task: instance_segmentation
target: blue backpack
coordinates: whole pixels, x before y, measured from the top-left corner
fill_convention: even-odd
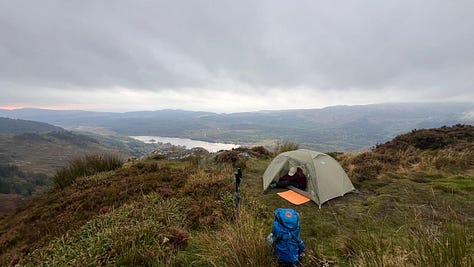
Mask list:
[[[292,209],[287,209],[279,208],[275,211],[274,222],[272,231],[273,237],[273,244],[274,252],[280,263],[297,264],[301,257],[304,250],[304,242],[300,238],[300,220],[299,213]]]

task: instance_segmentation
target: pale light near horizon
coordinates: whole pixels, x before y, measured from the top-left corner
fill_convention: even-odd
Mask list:
[[[190,1],[114,1],[114,5],[99,1],[67,1],[48,0],[29,2],[27,6],[21,1],[0,1],[0,107],[37,107],[53,109],[78,109],[104,111],[118,111],[176,109],[223,112],[291,109],[392,102],[474,102],[474,33],[474,0],[451,1],[405,0],[371,1],[218,1],[211,4]]]
[[[406,102],[407,95],[417,94],[416,98],[421,98],[422,92],[417,91],[413,92],[400,90],[395,88],[387,89],[374,98],[373,92],[354,89],[342,92],[318,90],[312,90],[300,87],[294,89],[294,94],[288,93],[288,90],[276,88],[265,92],[260,91],[255,93],[224,91],[190,89],[178,91],[169,90],[156,92],[143,90],[133,90],[125,88],[115,88],[108,90],[96,90],[92,93],[87,94],[81,91],[72,90],[68,92],[48,89],[51,93],[43,91],[32,92],[30,97],[35,99],[35,102],[0,106],[1,109],[38,108],[60,110],[68,109],[98,111],[120,112],[169,109],[177,109],[223,113],[241,112],[267,110],[304,109],[321,108],[338,105],[355,105],[394,102]],[[451,101],[462,101],[466,99],[451,99]],[[430,102],[431,99],[424,99]]]

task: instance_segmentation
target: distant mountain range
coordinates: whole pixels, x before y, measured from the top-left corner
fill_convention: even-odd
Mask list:
[[[21,109],[15,110],[0,110],[0,116],[45,122],[73,130],[85,130],[100,132],[112,132],[122,135],[150,135],[187,138],[215,142],[227,142],[248,145],[271,145],[278,141],[289,140],[300,143],[302,147],[325,151],[342,151],[366,149],[378,143],[382,143],[392,139],[397,135],[415,129],[440,127],[444,125],[465,124],[474,124],[474,103],[392,103],[354,106],[336,106],[319,109],[264,111],[224,114],[178,110],[143,111],[119,113],[64,110]]]

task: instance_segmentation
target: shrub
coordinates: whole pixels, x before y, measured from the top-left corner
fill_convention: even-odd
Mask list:
[[[271,154],[265,147],[261,146],[255,146],[257,147],[252,147],[251,150],[252,151],[264,157],[269,157]]]
[[[446,135],[437,131],[430,131],[424,130],[422,131],[414,132],[411,137],[411,143],[413,143],[416,148],[421,149],[439,149],[443,148],[448,145],[449,142]]]
[[[224,163],[231,163],[233,167],[245,168],[246,167],[246,163],[248,159],[248,155],[242,154],[244,153],[238,150],[227,150],[229,151],[224,151],[216,157],[217,162]]]
[[[122,166],[123,162],[121,158],[115,155],[106,154],[104,155],[87,155],[83,157],[72,160],[69,165],[57,171],[53,178],[54,185],[59,189],[63,189],[71,184],[79,177],[92,175],[100,172],[114,170]]]
[[[239,147],[233,150],[249,154],[249,155],[254,156],[260,158],[268,158],[273,155],[272,154],[272,153],[262,146],[257,146],[249,148],[245,147]]]

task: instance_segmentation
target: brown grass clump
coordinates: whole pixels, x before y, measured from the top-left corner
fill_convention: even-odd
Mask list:
[[[399,163],[399,159],[400,158],[385,154],[379,154],[372,152],[365,152],[354,157],[350,162],[349,172],[348,175],[357,181],[361,181],[373,179],[377,178],[380,173],[394,170]]]
[[[186,229],[179,227],[173,227],[169,230],[170,234],[170,243],[173,247],[177,249],[185,247],[187,245],[189,237],[188,232]]]
[[[226,180],[227,180],[225,176],[219,173],[207,172],[204,170],[200,170],[195,173],[191,175],[187,180],[183,188],[184,194],[189,195],[195,197],[206,196],[210,196],[214,197],[218,196],[221,190],[226,184]]]
[[[372,151],[359,154],[354,156],[350,160],[345,160],[344,165],[350,177],[357,181],[376,179],[380,174],[389,172],[406,173],[407,171],[450,172],[462,171],[468,169],[474,168],[474,126],[462,125],[457,125],[450,127],[444,127],[433,129],[414,130],[410,133],[398,136],[391,141],[384,144],[377,145]]]
[[[199,249],[197,254],[199,263],[205,266],[276,266],[276,263],[273,261],[271,247],[264,242],[265,237],[271,229],[261,221],[256,219],[252,212],[242,209],[237,220],[230,222],[225,222],[215,231],[204,233],[197,237],[197,241]]]
[[[229,199],[225,197],[229,192],[234,191],[233,172],[233,169],[227,165],[219,171],[213,170],[200,170],[190,176],[182,190],[187,199],[190,209],[189,216],[191,220],[191,228],[212,227],[224,220],[232,219],[234,210],[233,205],[229,205]]]

